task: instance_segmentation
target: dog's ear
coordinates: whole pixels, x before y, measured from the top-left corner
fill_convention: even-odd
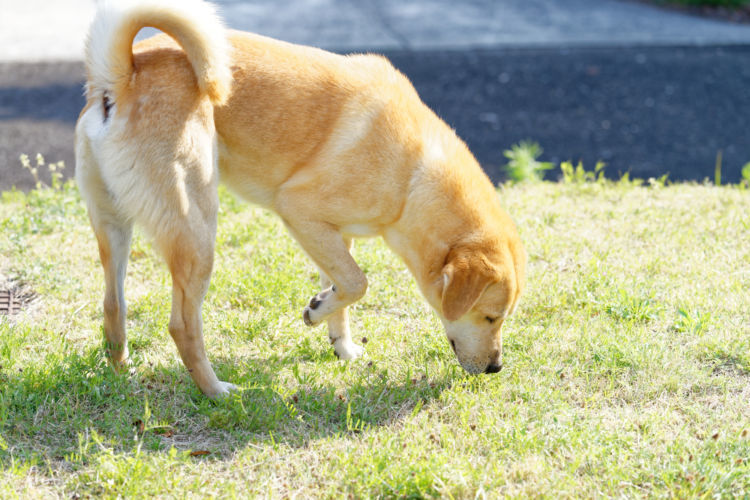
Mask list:
[[[450,259],[442,270],[443,283],[442,298],[442,314],[448,321],[456,321],[471,309],[492,280],[492,274],[490,269],[479,254],[464,253]]]

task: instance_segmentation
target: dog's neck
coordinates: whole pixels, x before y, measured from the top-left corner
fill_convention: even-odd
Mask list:
[[[383,235],[390,248],[400,256],[416,280],[422,293],[433,308],[439,311],[443,284],[442,272],[451,249],[475,241],[482,227],[486,227],[486,214],[478,214],[474,208],[470,199],[453,196],[454,204],[446,205],[445,200],[450,199],[457,191],[443,175],[437,182],[433,171],[426,175],[416,174],[421,178],[413,180],[411,193],[399,220],[385,231]],[[435,188],[448,192],[448,196],[435,196]],[[450,240],[446,240],[445,234],[456,235]],[[483,186],[479,187],[492,189],[490,184]]]

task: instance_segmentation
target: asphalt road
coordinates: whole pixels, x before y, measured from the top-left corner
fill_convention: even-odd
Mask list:
[[[750,45],[720,47],[657,47],[565,48],[430,50],[388,50],[384,52],[413,82],[425,102],[458,131],[494,181],[502,180],[503,151],[523,139],[539,141],[545,151],[542,159],[555,162],[580,159],[591,168],[598,159],[606,162],[608,175],[615,177],[625,172],[644,178],[668,173],[671,180],[712,178],[717,152],[722,151],[724,181],[737,182],[742,165],[750,161]],[[29,64],[0,62],[0,191],[14,185],[24,190],[33,184],[31,177],[20,168],[19,153],[41,153],[50,161],[65,160],[67,175],[73,174],[73,127],[83,103],[83,65],[75,62]]]

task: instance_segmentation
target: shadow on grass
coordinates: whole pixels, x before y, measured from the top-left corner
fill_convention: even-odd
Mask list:
[[[82,441],[93,435],[97,444],[122,452],[131,451],[138,440],[146,452],[165,452],[173,446],[184,449],[209,449],[217,456],[226,455],[249,444],[280,443],[292,447],[301,447],[314,440],[351,433],[359,433],[395,422],[421,408],[422,404],[436,398],[457,379],[456,373],[449,370],[429,379],[405,378],[403,383],[394,382],[386,369],[367,363],[351,365],[332,360],[302,361],[296,356],[249,359],[213,359],[219,378],[231,380],[243,389],[222,400],[213,401],[203,396],[190,379],[183,365],[176,360],[167,366],[139,365],[132,376],[114,374],[97,348],[82,354],[72,354],[14,373],[0,372],[0,462],[6,468],[14,460],[43,461],[67,461],[76,454],[81,454]],[[295,367],[302,363],[338,363],[334,370],[346,377],[347,382],[336,385],[315,375],[302,375]],[[285,382],[280,375],[283,368],[290,368],[297,383],[289,384],[289,370]]]

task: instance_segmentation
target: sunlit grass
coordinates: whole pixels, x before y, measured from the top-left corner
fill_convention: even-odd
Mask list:
[[[509,495],[580,496],[738,496],[750,488],[750,192],[736,188],[686,184],[648,187],[605,181],[561,184],[529,183],[499,189],[500,198],[516,221],[529,254],[528,285],[517,314],[505,324],[505,369],[495,376],[469,377],[458,367],[437,320],[424,303],[404,266],[378,239],[358,242],[353,253],[369,277],[368,295],[351,311],[355,340],[366,343],[366,357],[349,363],[336,360],[323,328],[309,329],[301,321],[302,307],[317,289],[317,274],[275,216],[222,194],[214,275],[204,308],[207,349],[220,377],[243,387],[242,393],[220,403],[207,400],[190,381],[167,331],[171,279],[144,236],[136,235],[126,286],[134,376],[115,376],[103,361],[101,333],[102,276],[83,205],[73,186],[2,194],[0,205],[0,276],[34,290],[38,297],[27,311],[11,319],[0,317],[0,496],[239,496],[445,496],[464,497]]]

